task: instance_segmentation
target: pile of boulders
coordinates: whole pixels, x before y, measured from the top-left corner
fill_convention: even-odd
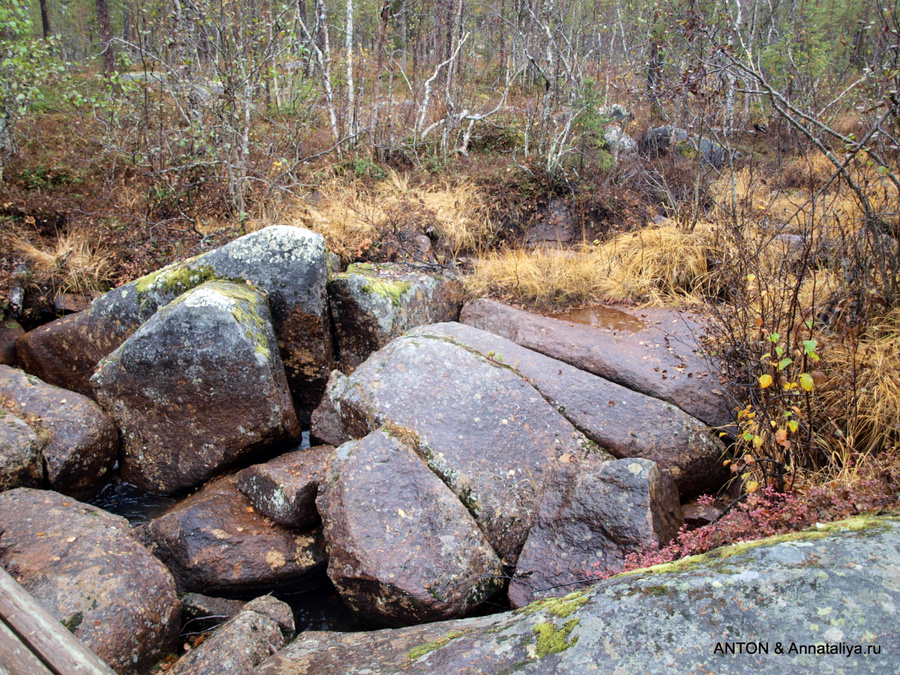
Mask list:
[[[462,617],[505,594],[513,607],[565,593],[621,566],[626,554],[671,540],[683,522],[679,498],[717,489],[723,482],[723,443],[711,428],[729,424],[731,403],[701,343],[698,318],[664,311],[644,312],[636,333],[574,325],[485,300],[466,305],[458,279],[394,265],[358,265],[336,273],[320,236],[299,228],[274,226],[110,291],[84,310],[16,338],[16,356],[25,372],[0,364],[0,490],[0,564],[116,670],[136,673],[178,646],[181,604],[175,592],[248,598],[273,592],[302,592],[330,580],[348,607],[369,624],[399,626]],[[295,628],[273,598],[228,609],[229,622],[177,664],[176,672],[245,672],[288,641]],[[132,530],[127,521],[75,500],[92,497],[113,474],[151,494],[186,495],[165,513]],[[298,449],[302,428],[309,428],[314,447]]]

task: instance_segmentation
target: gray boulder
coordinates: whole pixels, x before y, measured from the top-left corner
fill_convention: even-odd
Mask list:
[[[247,235],[209,253],[175,264],[106,293],[95,300],[89,310],[60,319],[21,336],[16,342],[19,361],[24,369],[45,381],[93,397],[90,379],[99,361],[114,350],[160,308],[191,288],[214,279],[243,283],[250,282],[267,294],[287,378],[301,418],[307,419],[321,397],[333,361],[327,307],[326,280],[326,253],[323,237],[307,230],[285,226],[273,226]]]
[[[54,492],[21,488],[0,494],[0,563],[39,603],[68,628],[90,649],[119,673],[142,673],[176,646],[180,627],[180,607],[171,573],[132,536],[132,529],[125,519]]]
[[[458,280],[448,277],[413,271],[406,266],[393,264],[358,264],[349,266],[346,272],[333,276],[327,284],[334,326],[334,337],[340,370],[348,375],[372,353],[384,346],[392,339],[416,326],[446,321],[455,321],[458,316],[463,296],[462,286]]]
[[[664,546],[675,536],[683,523],[678,492],[669,476],[661,472],[653,461],[642,459],[625,459],[607,462],[585,461],[559,465],[545,481],[540,512],[519,557],[516,573],[510,584],[509,597],[513,608],[523,607],[538,598],[561,596],[590,583],[602,574],[622,570],[627,554],[644,550],[650,545]]]
[[[611,152],[618,157],[622,157],[635,154],[638,150],[638,144],[632,137],[627,134],[619,126],[612,126],[604,132],[604,138]]]
[[[212,635],[198,647],[188,652],[167,672],[171,675],[245,675],[258,664],[278,651],[293,635],[294,629],[292,611],[288,605],[271,597],[263,596],[245,604],[238,614],[216,630]]]
[[[567,363],[633,390],[672,403],[688,414],[714,427],[725,427],[732,422],[734,403],[723,384],[716,364],[707,354],[702,342],[705,329],[702,319],[691,314],[659,309],[642,309],[639,328],[606,328],[566,322],[517,309],[492,300],[481,299],[467,304],[461,312],[460,322],[505,337],[522,346]]]
[[[413,334],[450,340],[475,350],[496,363],[509,367],[533,385],[549,403],[591,440],[618,458],[638,457],[653,460],[673,478],[682,496],[718,490],[731,474],[721,465],[726,446],[705,424],[670,403],[631,390],[593,374],[526,348],[492,333],[459,323],[447,323],[417,329]]]
[[[500,589],[503,571],[499,560],[465,507],[409,445],[413,439],[381,430],[339,447],[326,492],[319,499],[329,557],[328,574],[346,604],[363,617],[378,624],[405,625],[461,616],[472,610]]]
[[[263,464],[252,466],[236,474],[236,486],[250,501],[259,513],[280,525],[291,528],[301,528],[314,524],[319,516],[316,507],[316,497],[325,474],[325,470],[334,452],[333,446],[320,446],[287,453]]]
[[[98,401],[114,418],[123,439],[122,478],[150,492],[167,493],[198,485],[239,460],[269,447],[294,444],[300,439],[300,428],[293,408],[265,297],[253,288],[215,280],[192,289],[158,311],[114,352],[102,360],[92,380]]]
[[[860,518],[804,533],[727,547],[702,556],[622,576],[565,597],[542,600],[516,612],[366,633],[307,633],[254,670],[256,675],[386,673],[530,673],[569,675],[573,673],[712,673],[731,675],[766,672],[789,675],[857,673],[896,673],[900,636],[895,610],[900,604],[900,526],[896,519]]]
[[[47,441],[46,436],[40,437],[24,419],[0,408],[0,491],[25,486],[39,487],[43,479],[42,450]]]
[[[94,401],[82,395],[50,385],[20,370],[0,365],[0,404],[27,418],[46,439],[42,452],[46,476],[51,488],[59,492],[82,498],[92,496],[101,488],[110,474],[118,455],[118,433],[113,422]]]
[[[181,591],[199,591],[205,593],[240,594],[267,592],[276,588],[291,590],[306,590],[317,585],[323,580],[326,558],[320,530],[295,532],[274,524],[255,511],[249,501],[235,486],[235,478],[231,476],[210,483],[198,492],[175,505],[162,515],[142,527],[141,537],[172,572]]]
[[[494,363],[470,349],[432,336],[402,336],[371,356],[348,378],[335,370],[322,403],[313,416],[312,436],[336,446],[352,438],[362,438],[381,426],[406,435],[431,469],[444,481],[469,510],[505,563],[514,564],[537,512],[540,485],[545,472],[560,456],[578,457],[596,447],[561,416],[537,391],[509,368]]]

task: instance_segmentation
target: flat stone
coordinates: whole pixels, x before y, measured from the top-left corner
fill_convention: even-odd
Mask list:
[[[132,536],[132,529],[125,519],[52,491],[21,488],[0,494],[0,563],[32,596],[90,649],[119,673],[141,674],[176,646],[180,627],[180,605],[172,577],[168,570]]]
[[[359,441],[351,441],[337,450],[334,473],[327,481],[328,487],[319,500],[329,554],[328,574],[345,603],[364,618],[377,624],[406,625],[466,615],[500,589],[503,571],[499,560],[465,507],[403,439],[378,430]]]
[[[47,479],[52,489],[76,497],[84,498],[92,496],[105,484],[118,457],[119,443],[118,432],[111,418],[92,400],[80,394],[55,387],[17,369],[0,364],[0,400],[8,408],[27,418],[47,438],[42,453]]]
[[[143,538],[151,545],[152,550],[171,570],[181,591],[197,591],[205,593],[244,594],[270,591],[276,589],[303,590],[321,583],[326,563],[325,551],[319,529],[295,532],[274,524],[255,511],[249,501],[235,486],[235,478],[231,476],[210,483],[198,492],[175,505],[164,514],[144,526]]]
[[[704,331],[702,321],[693,315],[660,309],[640,309],[642,328],[605,328],[561,321],[514,308],[492,300],[481,299],[467,304],[461,312],[460,322],[499,335],[520,345],[600,376],[634,391],[672,403],[688,414],[714,427],[726,427],[732,423],[736,404],[729,396],[722,382],[716,365],[706,354],[700,339]]]
[[[506,365],[531,383],[551,405],[591,440],[618,458],[638,457],[653,460],[674,479],[682,496],[717,490],[731,477],[721,462],[726,446],[705,424],[670,403],[631,390],[565,363],[520,346],[497,335],[458,323],[447,323],[420,328],[414,334],[432,336],[458,342],[499,364]]]
[[[357,633],[308,632],[259,666],[254,675],[292,675],[308,673],[388,675],[398,673],[523,673],[559,675],[578,673],[714,673],[721,675],[760,673],[837,675],[845,673],[880,675],[895,672],[900,639],[895,612],[900,603],[900,525],[896,519],[853,519],[806,533],[722,548],[707,555],[615,578],[565,597],[542,600],[519,611],[396,629]],[[834,650],[826,654],[815,653],[821,648]]]
[[[265,297],[255,289],[215,280],[194,288],[161,309],[100,364],[92,380],[98,401],[115,420],[122,438],[122,478],[151,493],[170,493],[200,484],[240,460],[268,448],[295,445],[301,434],[287,385]]]

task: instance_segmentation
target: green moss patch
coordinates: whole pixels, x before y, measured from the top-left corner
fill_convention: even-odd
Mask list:
[[[470,631],[464,630],[462,631],[455,631],[451,632],[446,635],[424,644],[413,648],[407,654],[408,661],[414,661],[445,646],[454,640],[464,635]]]
[[[360,288],[363,293],[377,294],[389,299],[394,307],[400,307],[402,296],[412,288],[409,283],[400,281],[392,282],[370,279]]]
[[[535,651],[537,658],[543,658],[551,654],[561,653],[577,643],[578,637],[568,638],[580,621],[578,618],[573,618],[560,627],[548,622],[540,623],[534,626],[533,633],[536,637]]]
[[[548,598],[536,601],[518,611],[527,616],[539,612],[544,612],[549,615],[560,618],[567,618],[587,603],[589,599],[586,591],[577,591],[560,598]]]

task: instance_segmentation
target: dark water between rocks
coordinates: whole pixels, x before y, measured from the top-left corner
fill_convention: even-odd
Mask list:
[[[610,308],[602,307],[591,307],[548,315],[550,318],[617,331],[632,333],[640,331],[648,327],[645,322],[627,313]]]
[[[372,630],[372,627],[358,620],[342,601],[335,588],[323,574],[324,583],[316,589],[300,593],[282,592],[273,592],[274,596],[290,605],[294,612],[296,631],[329,631],[350,632]],[[153,495],[143,492],[135,486],[116,478],[88,503],[125,518],[134,526],[146,523],[161,515],[180,498]],[[185,625],[185,635],[211,629],[210,623],[194,619],[190,625]],[[301,445],[291,450],[310,448],[309,432],[304,430]]]

